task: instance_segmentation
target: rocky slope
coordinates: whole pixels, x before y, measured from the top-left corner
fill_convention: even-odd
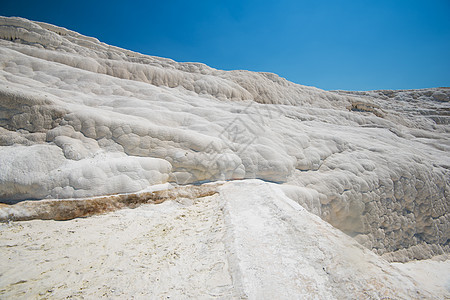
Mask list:
[[[121,299],[125,298],[148,299],[343,299],[443,299],[450,296],[443,280],[450,277],[448,265],[441,261],[421,261],[423,271],[432,271],[432,281],[413,272],[415,265],[403,264],[392,265],[284,195],[279,185],[253,179],[216,184],[203,185],[200,189],[216,187],[217,193],[206,197],[188,198],[189,194],[157,205],[149,204],[133,209],[125,209],[102,215],[63,222],[38,220],[0,224],[0,297],[19,299],[41,298],[54,299]]]
[[[52,25],[15,18],[0,17],[0,202],[11,204],[25,200],[82,198],[120,193],[133,193],[154,184],[169,183],[179,185],[211,181],[258,178],[278,184],[286,195],[326,221],[357,239],[360,243],[391,260],[422,259],[449,252],[450,145],[449,108],[450,90],[446,88],[407,91],[331,92],[295,84],[273,74],[244,71],[220,71],[198,63],[178,63],[169,59],[148,56],[104,44],[95,39]]]

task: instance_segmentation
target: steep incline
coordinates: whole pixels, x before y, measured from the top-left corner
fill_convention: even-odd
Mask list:
[[[273,74],[242,71],[219,71],[197,63],[178,63],[168,59],[148,56],[107,45],[95,39],[52,25],[15,18],[0,17],[0,202],[9,203],[30,199],[57,198],[76,198],[137,191],[151,185],[169,182],[183,184],[206,181],[257,178],[281,184],[287,195],[338,228],[354,236],[362,243],[380,254],[391,253],[391,259],[423,258],[449,251],[449,198],[450,136],[448,124],[449,89],[403,92],[411,96],[414,101],[399,101],[376,92],[349,93],[345,92],[329,92],[292,83]],[[416,113],[421,109],[430,113]]]

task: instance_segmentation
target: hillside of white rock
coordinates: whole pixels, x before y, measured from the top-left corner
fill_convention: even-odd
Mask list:
[[[450,88],[364,92],[326,91],[292,83],[274,74],[243,71],[220,71],[199,63],[179,63],[169,59],[149,56],[118,48],[60,27],[18,18],[0,17],[0,220],[6,222],[0,228],[0,295],[28,297],[37,291],[37,286],[49,286],[37,292],[60,291],[53,297],[86,296],[120,297],[141,292],[135,278],[150,276],[144,296],[255,298],[281,296],[286,299],[314,295],[320,298],[441,298],[450,296],[450,273],[439,276],[446,285],[435,288],[413,279],[413,270],[387,263],[435,258],[430,265],[448,266],[450,227]],[[110,281],[121,274],[132,287],[116,295],[108,288],[100,294],[97,284],[86,285],[84,294],[53,286],[52,278],[65,269],[93,279]],[[111,258],[109,268],[123,251],[137,259],[118,273],[98,264],[96,256],[104,251]],[[143,254],[162,245],[173,255],[168,248],[180,246],[180,258],[172,265],[161,256],[159,264]],[[138,206],[137,202],[160,202],[152,192],[155,187],[172,192],[163,204],[151,204],[84,219],[73,218]],[[52,275],[21,274],[20,259],[27,265],[37,265]],[[151,242],[142,237],[154,235],[159,225],[170,227],[171,234],[156,234]],[[58,249],[58,243],[43,241],[43,237],[64,239],[67,250]],[[170,281],[167,285],[155,285],[153,271]],[[124,227],[136,227],[134,243],[127,238]],[[79,257],[76,246],[82,246],[92,258]],[[206,259],[202,273],[191,263]],[[38,258],[46,255],[42,249],[50,251],[48,266]],[[74,219],[63,223],[30,219]],[[205,279],[216,274],[220,278],[205,286]],[[117,229],[118,245],[116,250],[111,240]],[[54,230],[77,233],[73,239]],[[32,256],[30,242],[38,247]],[[206,246],[197,250],[193,241]],[[176,218],[186,215],[186,223]],[[70,259],[83,259],[79,265]],[[184,231],[192,241],[183,239]],[[147,271],[139,270],[140,261]],[[354,240],[372,251],[359,247]],[[103,221],[111,226],[102,229]],[[80,278],[74,275],[72,285]],[[105,277],[92,273],[92,268]],[[170,276],[181,276],[178,281]]]

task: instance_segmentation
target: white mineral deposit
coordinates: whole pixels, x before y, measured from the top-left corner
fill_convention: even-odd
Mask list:
[[[97,40],[57,26],[18,18],[0,17],[0,221],[0,299],[52,298],[180,299],[450,299],[450,208],[450,88],[433,88],[417,90],[386,90],[362,92],[328,91],[292,83],[274,74],[245,71],[220,71],[199,63],[179,63],[169,59],[144,55],[105,44]]]

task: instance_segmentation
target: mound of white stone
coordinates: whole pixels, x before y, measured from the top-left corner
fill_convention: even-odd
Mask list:
[[[288,196],[332,225],[353,236],[362,244],[392,260],[405,260],[428,257],[449,252],[450,144],[449,110],[450,89],[446,88],[407,91],[331,92],[295,84],[273,74],[242,71],[220,71],[198,63],[178,63],[169,59],[148,56],[104,44],[95,39],[52,25],[15,18],[0,18],[0,202],[9,203],[25,200],[50,198],[67,199],[138,191],[152,185],[164,183],[185,184],[211,181],[256,178],[279,184]]]
[[[56,298],[120,299],[133,297],[150,299],[343,299],[444,299],[450,295],[450,291],[444,286],[450,278],[449,262],[422,260],[420,266],[413,263],[392,265],[284,195],[279,185],[254,179],[196,186],[197,190],[216,188],[218,193],[205,197],[193,198],[188,186],[178,188],[185,195],[157,205],[149,204],[133,209],[124,209],[107,214],[62,222],[38,220],[0,224],[0,263],[1,267],[0,286],[0,297],[9,299]],[[432,274],[425,276],[430,269]]]

